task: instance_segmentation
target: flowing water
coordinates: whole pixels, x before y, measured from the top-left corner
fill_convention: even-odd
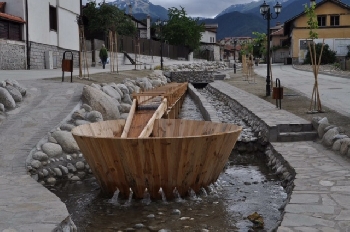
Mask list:
[[[245,159],[244,163],[238,163],[231,157],[226,168],[219,178],[217,182],[206,188],[202,188],[200,193],[196,194],[189,188],[188,197],[181,199],[174,188],[174,200],[168,201],[160,188],[159,194],[162,200],[152,201],[149,196],[148,190],[146,188],[143,200],[136,200],[132,198],[132,191],[128,199],[120,199],[118,189],[112,198],[107,198],[100,193],[100,189],[94,177],[79,182],[62,182],[53,187],[49,187],[67,206],[72,218],[79,231],[197,231],[261,231],[270,230],[276,227],[281,219],[281,213],[280,209],[285,203],[287,196],[276,177],[267,168],[264,160],[253,155]],[[202,121],[199,111],[190,98],[186,96],[182,118],[188,119],[188,115]],[[247,219],[248,215],[252,214],[256,212],[262,216],[264,221],[264,228],[255,228],[254,224]]]

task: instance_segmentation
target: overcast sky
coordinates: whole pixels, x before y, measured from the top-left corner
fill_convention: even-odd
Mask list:
[[[187,14],[193,17],[205,17],[212,18],[231,5],[251,2],[254,0],[150,0],[151,3],[155,5],[159,5],[167,9],[173,7],[179,8],[181,5],[186,10]],[[107,0],[107,2],[111,2],[114,0]],[[83,0],[83,2],[87,2],[89,0]],[[101,0],[97,0],[98,3]]]

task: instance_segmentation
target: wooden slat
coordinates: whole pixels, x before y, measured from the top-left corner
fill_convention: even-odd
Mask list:
[[[163,99],[162,103],[160,104],[158,108],[155,112],[152,117],[148,122],[146,126],[144,128],[142,132],[140,133],[139,138],[142,138],[149,137],[149,136],[152,132],[154,124],[154,122],[156,119],[160,119],[163,116],[167,109],[167,99]]]
[[[126,123],[124,127],[123,132],[121,136],[121,138],[126,138],[129,132],[132,120],[134,116],[136,108],[137,103],[136,99],[133,99],[133,101],[129,114],[127,118]]]

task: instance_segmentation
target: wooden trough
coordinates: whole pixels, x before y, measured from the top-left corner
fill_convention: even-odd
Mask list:
[[[173,191],[176,186],[181,196],[186,195],[190,187],[196,192],[216,181],[224,167],[241,131],[241,127],[233,124],[215,123],[203,121],[172,119],[160,119],[155,121],[152,133],[153,137],[143,138],[121,138],[125,120],[106,121],[83,125],[73,129],[73,135],[104,192],[111,195],[118,189],[124,196],[128,196],[130,187],[137,198],[142,198],[146,187],[153,198],[160,198],[159,189],[162,188],[165,193],[167,199],[173,198]]]
[[[170,115],[174,117],[175,113],[168,113],[180,108],[175,103],[181,103],[182,95],[172,99],[167,91],[168,96],[157,103],[158,107],[154,107],[152,116],[143,116],[142,110],[149,111],[151,107],[139,107],[137,103],[140,99],[134,99],[134,104],[127,120],[118,120],[106,121],[82,125],[73,129],[72,133],[102,189],[106,194],[112,195],[118,188],[123,197],[128,197],[131,189],[135,198],[143,198],[146,187],[153,199],[161,198],[159,191],[161,187],[167,199],[174,198],[173,190],[176,188],[181,196],[185,196],[191,187],[197,194],[201,187],[205,187],[216,181],[222,171],[237,140],[242,128],[234,124],[216,123],[205,121],[200,121],[173,119]],[[143,130],[140,126],[141,117],[147,119],[143,124]],[[166,115],[166,119],[160,118]],[[149,103],[150,98],[145,101]],[[174,88],[175,92],[179,89]]]

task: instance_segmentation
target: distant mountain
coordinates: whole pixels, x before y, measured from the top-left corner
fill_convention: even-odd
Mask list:
[[[149,14],[153,22],[159,18],[162,20],[166,20],[168,17],[168,10],[161,6],[152,4],[149,0],[116,0],[108,3],[116,6],[120,9],[125,10],[126,13],[129,13],[129,6],[131,3],[132,9],[132,13],[134,17],[140,20],[145,19]]]
[[[225,37],[253,37],[252,32],[266,32],[266,22],[260,17],[256,15],[252,14],[246,14],[235,11],[235,12],[228,13],[217,17],[215,19],[211,19],[199,20],[206,24],[218,24],[217,39],[221,39]]]

